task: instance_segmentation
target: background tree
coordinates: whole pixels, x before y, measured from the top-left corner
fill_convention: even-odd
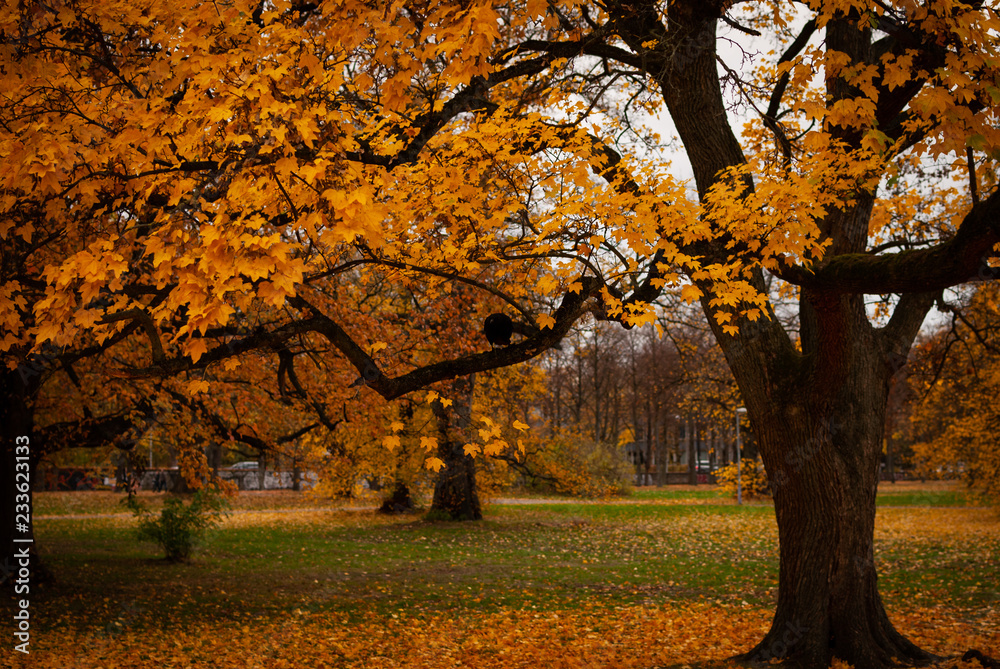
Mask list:
[[[685,430],[697,433],[698,439],[687,439],[691,452],[687,453],[690,481],[696,483],[696,444],[702,437],[730,426],[733,409],[739,405],[735,383],[703,315],[688,305],[657,305],[657,328],[625,330],[610,322],[583,323],[564,341],[560,350],[548,352],[539,364],[546,370],[548,392],[539,397],[539,414],[546,422],[546,431],[562,443],[575,437],[603,447],[610,456],[616,451],[627,451],[639,474],[651,478],[654,464],[660,474],[665,474],[668,461],[680,461],[680,447]]]
[[[954,306],[950,325],[942,327],[917,348],[911,379],[913,398],[910,416],[915,464],[922,476],[959,476],[972,488],[993,501],[997,501],[1000,482],[1000,454],[996,437],[1000,419],[990,398],[996,397],[1000,379],[1000,316],[998,312],[996,284],[987,283],[976,286],[969,296],[967,304]]]

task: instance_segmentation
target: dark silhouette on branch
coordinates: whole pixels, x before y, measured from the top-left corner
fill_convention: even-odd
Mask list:
[[[494,347],[498,345],[505,346],[510,344],[513,331],[513,322],[506,314],[500,313],[495,313],[488,316],[484,322],[483,331],[489,343]]]

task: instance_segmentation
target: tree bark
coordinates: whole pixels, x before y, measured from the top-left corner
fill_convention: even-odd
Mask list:
[[[439,401],[433,402],[433,409],[438,422],[438,454],[445,464],[444,468],[439,472],[430,511],[445,514],[452,520],[480,520],[482,515],[476,482],[475,460],[464,452],[464,446],[469,440],[463,437],[471,426],[471,410],[474,387],[474,376],[456,378],[451,384],[452,406],[446,407]]]
[[[696,444],[697,426],[696,422],[686,423],[687,430],[686,434],[688,442],[687,444],[688,456],[688,483],[691,485],[697,485],[697,449]]]
[[[35,442],[33,398],[40,386],[41,370],[25,363],[15,369],[0,371],[0,498],[0,539],[3,549],[0,559],[0,586],[22,598],[26,592],[22,589],[47,579],[48,575],[39,558],[34,541],[32,517],[33,502],[32,493],[38,463],[42,453],[41,444]],[[28,556],[27,573],[22,569],[25,565],[22,555],[26,548]]]
[[[869,323],[861,297],[823,295],[803,291],[801,352],[797,351],[780,327],[773,323],[732,337],[717,332],[740,388],[772,487],[779,533],[780,561],[778,602],[770,631],[756,647],[738,659],[754,663],[780,659],[793,667],[825,667],[836,657],[859,669],[879,669],[900,663],[921,664],[936,659],[907,640],[891,625],[878,592],[874,544],[875,503],[890,381],[898,367],[897,352],[908,349],[931,302],[929,295],[902,301],[889,325],[879,329]]]
[[[835,656],[858,668],[892,666],[896,661],[919,662],[934,659],[901,636],[890,623],[878,592],[873,540],[881,431],[875,418],[882,412],[862,397],[863,405],[834,407],[824,412],[816,407],[794,406],[779,429],[768,429],[761,435],[765,464],[770,476],[779,531],[780,561],[778,602],[771,629],[764,639],[742,659],[763,663],[775,658],[786,659],[791,666],[826,667]]]

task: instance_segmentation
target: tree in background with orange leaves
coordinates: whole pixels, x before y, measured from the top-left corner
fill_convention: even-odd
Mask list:
[[[950,324],[943,326],[916,349],[911,377],[910,427],[914,463],[920,476],[962,478],[973,490],[996,502],[1000,483],[1000,451],[997,447],[997,431],[1000,421],[994,402],[1000,381],[1000,315],[998,311],[996,283],[978,285],[967,297],[966,303],[954,306]]]

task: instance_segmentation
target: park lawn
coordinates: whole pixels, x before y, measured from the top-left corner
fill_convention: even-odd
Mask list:
[[[766,631],[777,587],[777,535],[771,507],[764,505],[738,507],[725,500],[708,505],[705,498],[592,502],[491,505],[481,523],[426,523],[418,516],[388,518],[365,512],[322,508],[284,495],[271,497],[278,510],[260,509],[260,499],[245,502],[213,533],[191,564],[171,565],[158,560],[156,547],[134,541],[134,520],[127,516],[38,519],[35,533],[58,584],[32,590],[32,656],[14,659],[17,667],[162,666],[500,667],[541,666],[649,667],[718,662],[748,647]],[[952,654],[973,647],[1000,656],[1000,521],[996,510],[981,508],[916,508],[893,505],[879,509],[876,536],[880,584],[891,616],[903,630],[934,651]]]
[[[883,482],[878,490],[877,501],[878,506],[975,506],[979,503],[960,483],[952,481],[900,481],[896,483]],[[294,492],[286,490],[268,491],[241,491],[232,501],[233,509],[240,510],[290,509],[338,509],[377,505],[377,493],[369,492],[360,499],[332,499],[307,492]],[[128,513],[123,504],[124,494],[107,491],[36,492],[33,500],[35,516],[115,514]],[[713,485],[674,485],[670,486],[635,488],[631,495],[623,499],[594,500],[605,503],[620,501],[625,503],[730,505],[735,503],[733,496]],[[138,494],[143,503],[152,510],[159,510],[166,495],[144,491]],[[514,492],[497,496],[541,502],[551,498],[538,493]],[[747,500],[748,504],[770,504],[769,500]]]

